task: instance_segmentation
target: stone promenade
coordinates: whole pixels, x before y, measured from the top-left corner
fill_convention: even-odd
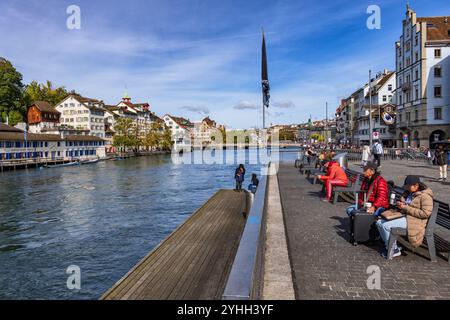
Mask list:
[[[293,163],[288,162],[280,164],[278,175],[279,186],[285,224],[296,299],[450,299],[450,266],[443,256],[438,256],[438,263],[433,263],[423,257],[408,251],[402,256],[389,261],[379,255],[379,245],[369,246],[362,244],[355,247],[348,242],[348,219],[344,209],[350,204],[342,202],[333,205],[319,200],[321,185],[314,185],[298,172]],[[381,270],[381,289],[368,290],[367,281],[370,275],[367,271],[377,267]],[[406,165],[397,168],[383,162],[383,172],[394,172],[404,178],[404,173],[398,171]],[[437,194],[445,196],[448,186],[441,184],[442,190]],[[422,174],[432,179],[432,171]],[[418,174],[418,168],[411,168],[411,172]]]

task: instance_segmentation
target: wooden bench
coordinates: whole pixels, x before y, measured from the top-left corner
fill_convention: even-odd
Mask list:
[[[440,248],[444,247],[442,244],[447,244],[445,247],[448,248],[448,243],[443,239],[436,235],[436,226],[438,225],[447,230],[450,230],[450,213],[449,204],[437,200],[433,200],[433,210],[426,227],[425,232],[425,240],[428,250],[429,257],[432,262],[436,262],[436,236],[439,240]],[[393,259],[394,245],[397,241],[401,243],[406,247],[413,252],[417,252],[417,249],[411,246],[407,238],[407,228],[391,228],[388,247],[388,259]],[[404,191],[399,188],[395,188],[394,191],[396,195],[396,200],[399,200]],[[450,253],[449,251],[448,262],[450,265]]]
[[[357,201],[359,192],[362,192],[361,188],[361,184],[364,177],[363,175],[355,171],[347,169],[345,171],[348,178],[348,185],[345,187],[341,187],[339,186],[333,187],[333,204],[336,204],[339,198],[340,197],[349,202],[352,202],[348,195],[348,193],[352,195],[355,201]]]

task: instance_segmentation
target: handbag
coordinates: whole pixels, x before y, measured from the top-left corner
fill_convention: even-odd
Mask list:
[[[404,217],[404,214],[397,210],[389,209],[391,210],[387,210],[382,213],[381,214],[381,215],[384,219],[389,221]]]

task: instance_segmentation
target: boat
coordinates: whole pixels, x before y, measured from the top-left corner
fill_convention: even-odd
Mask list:
[[[82,164],[93,164],[99,162],[99,159],[93,159],[91,160],[85,160],[80,163]]]
[[[66,163],[54,165],[48,165],[45,167],[50,168],[66,167],[71,166],[80,165],[80,162],[77,161]]]

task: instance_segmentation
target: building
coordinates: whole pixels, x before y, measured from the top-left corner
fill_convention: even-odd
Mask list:
[[[175,149],[181,149],[187,147],[191,147],[194,133],[194,124],[187,119],[180,117],[176,117],[166,114],[162,118],[166,126],[171,130],[172,136],[173,145]]]
[[[46,129],[52,129],[59,126],[61,114],[47,102],[43,101],[37,101],[27,108],[27,121],[30,132],[35,133],[39,133]]]
[[[376,132],[372,138],[375,139],[381,139],[383,144],[388,147],[394,147],[396,137],[395,124],[390,122],[395,119],[395,96],[394,91],[396,87],[396,81],[395,72],[385,70],[377,74],[375,78],[371,79],[371,89],[367,83],[351,96],[350,100],[355,100],[353,117],[354,121],[353,125],[353,143],[357,145],[369,144],[370,140],[369,108],[372,112],[372,132]],[[371,96],[369,98],[369,92],[371,92]]]
[[[205,118],[199,122],[194,123],[194,132],[193,130],[194,143],[201,145],[207,145],[211,143],[212,141],[212,137],[216,134],[219,129],[216,122],[208,117]]]
[[[0,123],[0,160],[27,159],[47,160],[66,159],[88,159],[100,157],[105,157],[105,151],[104,140],[98,137],[92,136],[67,136],[63,138],[57,134],[47,134],[31,133],[6,125]]]
[[[415,12],[408,6],[402,28],[402,34],[399,40],[395,45],[396,55],[397,86],[396,90],[398,119],[396,128],[397,146],[402,147],[410,146],[415,147],[424,146],[429,147],[432,141],[450,138],[450,16],[432,17],[417,17]]]
[[[60,124],[71,128],[85,130],[89,130],[89,135],[101,138],[105,138],[105,126],[104,122],[105,108],[103,101],[95,99],[87,98],[75,94],[71,94],[56,105],[55,109],[61,113]]]

